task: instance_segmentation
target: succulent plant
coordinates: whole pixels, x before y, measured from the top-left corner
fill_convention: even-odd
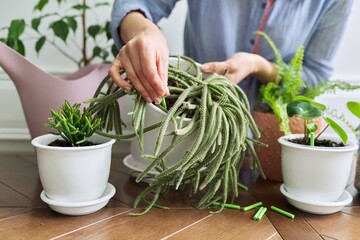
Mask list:
[[[49,122],[46,126],[56,131],[50,132],[51,134],[59,135],[67,142],[73,147],[82,146],[86,144],[88,140],[95,132],[101,125],[102,121],[101,118],[94,116],[90,113],[89,109],[84,107],[82,113],[80,110],[81,103],[76,103],[71,106],[65,99],[64,104],[60,107],[59,111],[51,110],[51,117],[48,118]]]

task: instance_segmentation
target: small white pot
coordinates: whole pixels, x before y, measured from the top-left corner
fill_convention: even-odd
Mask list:
[[[349,140],[345,147],[314,147],[291,143],[285,139],[302,138],[303,134],[293,134],[280,137],[278,140],[281,145],[282,153],[282,171],[285,188],[289,193],[299,198],[304,200],[324,202],[331,202],[335,201],[341,196],[345,189],[348,181],[352,165],[353,156],[358,147],[356,144]],[[341,141],[336,135],[322,134],[320,139],[328,139],[337,142]]]
[[[32,140],[32,144],[36,149],[39,173],[41,182],[45,192],[48,198],[53,200],[72,203],[90,201],[99,198],[105,190],[108,180],[110,171],[112,146],[115,140],[96,135],[92,136],[89,140],[100,144],[91,146],[79,147],[62,147],[48,146],[49,143],[59,138],[59,136],[49,134],[38,137]]]
[[[189,149],[193,144],[197,133],[193,133],[190,137],[185,140],[166,156],[165,158],[167,166],[170,167],[177,163],[180,158],[184,155],[185,151]],[[166,115],[163,111],[152,104],[148,103],[146,107],[145,126],[146,127],[156,123],[161,122]],[[159,128],[157,128],[144,134],[143,145],[144,149],[143,154],[153,155],[157,138],[159,133]],[[140,152],[138,143],[137,138],[133,138],[131,142],[131,153],[135,161],[140,161],[140,165],[144,168],[149,165],[153,161],[150,159],[142,158]],[[160,151],[160,153],[168,147],[171,143],[173,136],[165,136]],[[169,125],[166,131],[167,132],[174,130],[173,124],[169,122]],[[185,117],[183,124],[185,126],[189,123],[190,119]],[[179,117],[175,120],[179,121]]]
[[[184,155],[185,151],[189,149],[193,144],[196,136],[195,132],[194,134],[185,140],[180,144],[171,152],[165,157],[166,163],[168,167],[172,166],[177,163],[180,158]],[[146,107],[145,127],[149,126],[153,124],[161,122],[165,117],[167,115],[163,111],[154,105],[149,102]],[[144,134],[144,138],[143,143],[144,149],[143,154],[153,155],[157,138],[159,133],[159,128],[157,128]],[[143,169],[150,164],[153,160],[142,158],[141,156],[137,139],[133,138],[131,142],[131,153],[134,161],[138,162],[138,166]],[[180,66],[184,70],[188,70],[190,74],[196,75],[195,69],[191,68],[191,64],[187,61],[180,58],[174,57],[169,57],[169,64],[176,66]],[[173,136],[165,136],[163,142],[160,153],[168,147],[171,143]],[[175,129],[174,128],[172,122],[170,122],[166,132],[169,132]],[[183,127],[189,123],[191,119],[185,118],[183,122]],[[203,77],[208,76],[204,72]],[[179,116],[175,119],[179,122]]]

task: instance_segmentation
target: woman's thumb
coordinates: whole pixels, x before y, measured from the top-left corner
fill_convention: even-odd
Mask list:
[[[215,73],[222,74],[224,71],[224,67],[222,62],[207,62],[209,63],[204,63],[201,68],[204,72],[211,73]]]

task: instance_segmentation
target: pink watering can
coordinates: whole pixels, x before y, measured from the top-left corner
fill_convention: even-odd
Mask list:
[[[50,114],[50,109],[57,110],[67,99],[71,104],[78,103],[82,103],[83,101],[92,97],[100,82],[107,74],[109,64],[89,65],[80,69],[74,73],[61,78],[52,76],[46,73],[34,65],[22,56],[0,41],[0,66],[9,76],[14,83],[19,94],[26,120],[30,133],[32,139],[47,132],[44,126],[48,121]]]

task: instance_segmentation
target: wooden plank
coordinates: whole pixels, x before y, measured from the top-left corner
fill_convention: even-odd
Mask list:
[[[72,217],[59,214],[47,208],[36,208],[31,211],[26,213],[17,215],[6,220],[0,222],[0,239],[50,239],[88,226],[95,225],[103,221],[107,221],[120,215],[127,215],[129,209],[119,208],[104,208],[97,212],[89,215]]]
[[[126,154],[113,154],[112,156],[112,160],[111,167],[112,169],[123,173],[126,174],[128,174],[130,170],[123,164],[123,159],[128,155]]]
[[[190,225],[185,228],[173,233],[168,239],[213,239],[215,240],[220,239],[224,240],[231,239],[255,239],[253,240],[262,239],[270,239],[278,234],[272,224],[266,217],[259,221],[252,220],[253,212],[244,212],[242,211],[225,209],[224,211],[219,214],[215,214],[192,225]]]
[[[360,217],[360,209],[357,205],[356,207],[344,207],[341,212],[355,216]]]
[[[129,208],[129,206],[118,200],[113,198],[111,198],[108,203],[107,206],[107,207],[114,208]]]
[[[18,154],[15,156],[22,160],[26,161],[32,164],[37,166],[37,159],[35,151],[31,154],[30,153],[28,154],[19,154],[18,156]]]
[[[62,237],[62,239],[130,239],[161,239],[177,231],[195,223],[200,220],[210,216],[208,210],[182,209],[163,210],[161,209],[154,209],[146,215],[139,217],[130,216],[126,214],[118,216],[91,226],[76,231]]]
[[[27,197],[33,201],[32,206],[36,206],[43,207],[44,205],[40,199],[40,194],[42,190],[37,167],[30,163],[22,160],[17,157],[2,156],[0,159],[0,182],[4,183],[13,189]]]
[[[22,208],[24,207],[11,208],[1,207],[0,210],[0,222],[12,217],[13,217],[19,214],[23,214],[28,212],[32,210],[32,208]]]
[[[340,212],[328,215],[316,215],[306,216],[306,220],[319,234],[324,235],[331,238],[338,239],[359,239],[360,233],[360,217]]]
[[[133,178],[126,174],[117,171],[111,170],[109,181],[116,188],[116,192],[113,198],[118,200],[129,206],[132,206],[135,199],[138,194],[146,187],[146,183],[138,183],[140,184],[135,183],[134,178]]]
[[[27,207],[32,205],[33,203],[33,201],[25,196],[19,193],[13,189],[4,184],[0,182],[0,206],[3,207]]]
[[[256,180],[256,182],[252,191],[254,197],[259,201],[262,201],[270,210],[271,204],[275,206],[295,214],[295,219],[290,219],[271,210],[268,211],[266,215],[279,233],[282,238],[287,239],[298,239],[301,232],[301,239],[322,239],[319,235],[307,222],[304,218],[312,215],[301,211],[293,207],[287,202],[285,198],[281,193],[279,189],[280,183],[262,180],[263,179]]]

